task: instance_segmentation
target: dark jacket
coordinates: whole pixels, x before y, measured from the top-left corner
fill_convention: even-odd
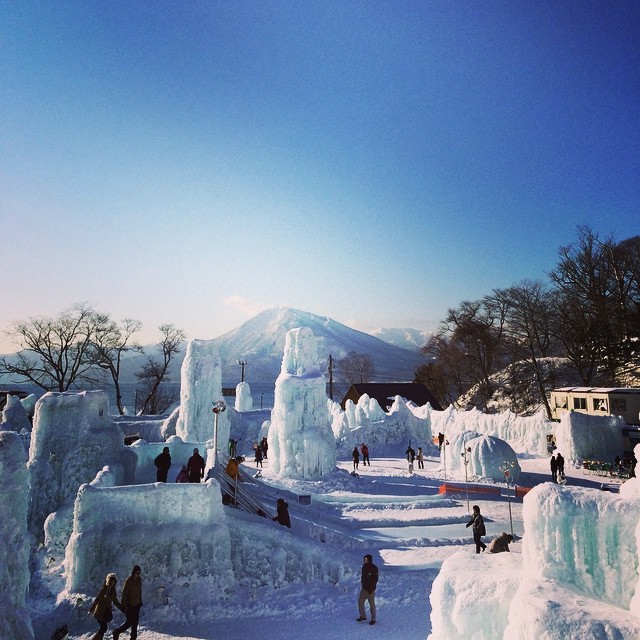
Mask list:
[[[123,611],[124,609],[118,599],[116,593],[116,588],[109,585],[109,580],[113,574],[109,574],[106,579],[105,583],[94,601],[89,612],[99,621],[109,621],[113,619],[113,603],[119,609]]]
[[[141,607],[143,603],[142,600],[142,581],[139,575],[130,575],[125,581],[121,597],[121,602],[122,606],[125,610],[130,607]]]
[[[472,526],[474,534],[478,534],[482,536],[486,535],[486,530],[482,514],[478,513],[473,515],[470,521],[466,525],[466,527]]]
[[[377,585],[379,574],[377,566],[370,561],[364,563],[362,567],[361,582],[362,588],[369,593],[375,591]]]
[[[187,469],[190,482],[199,482],[204,475],[205,462],[201,455],[197,454],[193,454],[189,459],[187,465]]]
[[[277,503],[277,515],[272,519],[278,522],[282,525],[291,528],[291,523],[290,516],[288,510],[288,503],[284,501]]]
[[[162,451],[155,459],[154,464],[157,469],[157,477],[158,481],[162,480],[166,481],[167,475],[169,470],[171,466],[171,456],[169,452]]]

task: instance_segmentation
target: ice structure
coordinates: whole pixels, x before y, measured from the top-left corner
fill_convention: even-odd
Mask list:
[[[123,577],[128,575],[133,565],[138,564],[143,567],[145,582],[145,605],[166,605],[171,598],[179,598],[186,614],[210,607],[210,599],[223,596],[233,583],[230,536],[221,500],[220,485],[214,480],[199,484],[158,483],[134,486],[111,486],[103,480],[84,485],[78,490],[74,511],[73,532],[66,550],[65,567],[68,591],[94,594],[99,588],[107,572],[112,571]],[[108,468],[102,475],[108,477]]]
[[[222,399],[222,382],[221,363],[218,348],[214,341],[192,340],[188,343],[181,371],[181,390],[179,414],[174,433],[186,442],[205,442],[214,437],[214,424],[213,403]],[[218,438],[219,448],[222,443],[227,443],[229,436],[229,423],[226,414],[221,412],[218,416]]]
[[[120,484],[133,484],[135,477],[136,455],[124,445],[122,431],[112,420],[109,413],[108,396],[104,391],[83,391],[79,392],[50,392],[41,397],[36,405],[33,428],[30,445],[28,466],[31,476],[31,498],[29,512],[29,529],[38,539],[42,539],[45,519],[64,505],[71,509],[79,486],[92,480],[100,469],[106,464],[112,468]]]
[[[171,465],[166,482],[174,483],[177,475],[180,471],[182,466],[186,464],[193,451],[193,443],[185,443],[177,436],[171,436],[164,442],[148,442],[141,439],[134,442],[130,447],[135,453],[137,457],[136,478],[136,484],[151,483],[156,482],[157,470],[154,464],[155,458],[163,451],[164,447],[169,447],[171,458]]]
[[[25,605],[25,601],[30,578],[29,567],[29,538],[27,531],[28,490],[29,486],[28,473],[26,467],[26,454],[20,437],[14,431],[0,431],[0,583],[2,587],[0,594],[0,638],[18,638],[22,640],[29,640],[34,637],[30,617]]]
[[[236,387],[235,410],[239,412],[251,411],[253,408],[253,401],[249,384],[245,382],[241,382]]]
[[[549,640],[634,639],[640,637],[640,591],[638,573],[640,538],[640,488],[638,479],[634,478],[623,485],[620,494],[597,490],[546,483],[537,486],[524,498],[523,515],[525,532],[521,554],[476,555],[468,550],[458,552],[445,561],[433,585],[430,598],[432,630],[429,640],[449,640],[455,637],[470,637],[480,640],[512,639],[523,640],[542,638]]]
[[[624,420],[620,417],[608,416],[591,416],[575,412],[568,412],[563,414],[560,423],[555,425],[555,435],[557,450],[562,453],[566,460],[581,461],[587,459],[611,461],[624,450],[624,445],[622,431],[625,426]]]
[[[268,438],[270,467],[276,475],[294,479],[318,479],[335,470],[336,456],[336,446],[331,424],[326,391],[326,381],[318,362],[316,339],[309,327],[290,329],[286,336],[281,372],[275,383],[275,398]]]
[[[17,396],[8,395],[5,407],[1,413],[0,426],[0,430],[8,430],[20,433],[22,430],[31,431],[31,423],[29,419],[27,411]]]

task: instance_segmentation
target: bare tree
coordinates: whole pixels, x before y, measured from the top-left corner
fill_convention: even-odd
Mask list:
[[[371,357],[366,354],[351,351],[344,358],[337,360],[335,367],[338,374],[342,381],[350,384],[365,383],[370,382],[375,373],[375,366]]]
[[[18,355],[11,357],[3,357],[0,361],[0,371],[28,381],[45,390],[56,390],[62,392],[77,387],[83,382],[96,382],[96,366],[95,353],[92,346],[98,324],[97,315],[89,305],[80,304],[60,313],[56,318],[44,317],[15,322],[7,332],[16,342],[19,348]]]
[[[131,342],[132,336],[140,330],[142,326],[140,321],[132,319],[124,319],[119,325],[104,314],[96,314],[96,328],[91,346],[94,352],[94,359],[101,368],[108,371],[114,384],[116,403],[120,415],[124,415],[124,409],[120,384],[120,376],[123,356],[128,352],[140,353],[144,350],[140,345]]]
[[[137,379],[142,383],[144,396],[140,413],[156,414],[161,413],[167,409],[175,399],[173,394],[161,388],[162,383],[168,381],[168,371],[171,361],[180,350],[180,345],[186,339],[186,334],[172,324],[164,324],[159,327],[162,337],[158,345],[161,355],[161,359],[149,357],[146,363],[136,375]]]

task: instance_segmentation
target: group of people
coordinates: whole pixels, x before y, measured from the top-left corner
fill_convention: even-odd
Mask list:
[[[263,460],[268,458],[268,442],[266,437],[263,437],[261,441],[255,444],[254,445],[256,468],[263,467]]]
[[[200,483],[204,477],[205,463],[204,459],[199,453],[199,449],[194,447],[193,454],[189,459],[186,465],[183,465],[176,478],[176,483]],[[169,447],[165,446],[160,454],[155,458],[154,463],[157,470],[156,474],[157,482],[161,482],[166,483],[172,463]]]
[[[360,446],[356,445],[352,451],[353,467],[353,471],[356,472],[359,467],[360,460],[362,460],[363,466],[370,466],[369,453],[369,449],[367,445],[363,442]]]
[[[557,454],[553,454],[550,460],[550,466],[553,483],[557,483],[559,479],[562,481],[565,479],[564,466],[565,462],[563,456],[558,452]]]
[[[408,463],[409,473],[413,473],[414,465],[414,461],[417,460],[418,464],[418,469],[424,469],[424,453],[422,447],[418,447],[417,453],[412,447],[410,442],[405,453]]]
[[[114,605],[125,614],[125,622],[113,630],[113,640],[118,640],[120,634],[129,629],[131,640],[137,639],[140,610],[143,605],[142,592],[141,567],[135,564],[130,575],[125,581],[120,600],[116,593],[117,577],[115,573],[109,573],[106,577],[105,582],[88,612],[96,619],[100,628],[91,640],[102,640],[108,628],[108,623],[113,620],[113,609]]]

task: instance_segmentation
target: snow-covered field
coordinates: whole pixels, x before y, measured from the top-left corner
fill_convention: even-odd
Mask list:
[[[211,619],[174,620],[157,607],[143,607],[139,635],[146,640],[199,640],[272,638],[277,640],[347,638],[425,639],[431,631],[429,593],[443,560],[460,550],[467,554],[470,567],[476,559],[469,529],[464,527],[469,518],[468,505],[479,504],[487,524],[487,540],[503,531],[510,531],[509,502],[506,498],[488,499],[477,494],[438,495],[443,475],[438,459],[425,460],[425,469],[409,474],[402,452],[380,459],[372,449],[371,466],[359,467],[359,477],[351,477],[352,461],[338,460],[339,471],[321,482],[276,479],[270,472],[268,460],[264,462],[263,479],[250,490],[274,513],[276,496],[284,496],[289,502],[293,525],[291,530],[228,506],[224,508],[228,518],[237,524],[274,530],[281,544],[304,547],[308,554],[326,553],[345,565],[343,577],[333,585],[321,580],[283,585],[278,588],[241,586],[227,599],[223,614]],[[87,602],[73,608],[64,600],[57,608],[52,598],[40,598],[44,590],[34,591],[28,601],[37,640],[48,640],[55,626],[68,622],[72,639],[89,640],[98,628],[95,621],[86,615]],[[381,572],[376,597],[379,618],[376,627],[356,622],[359,575],[363,554],[371,552]],[[523,487],[549,480],[548,458],[521,458]],[[602,479],[569,467],[568,484],[599,487]],[[510,500],[513,528],[516,537],[523,535],[522,500]],[[312,495],[311,505],[299,504],[296,499],[299,495]],[[522,542],[518,540],[511,545],[512,552],[520,554]],[[150,593],[146,584],[145,599],[152,603],[158,594]],[[242,466],[253,475],[254,463],[248,461]],[[492,556],[490,561],[498,563],[500,556]],[[117,611],[115,623],[124,617]]]

